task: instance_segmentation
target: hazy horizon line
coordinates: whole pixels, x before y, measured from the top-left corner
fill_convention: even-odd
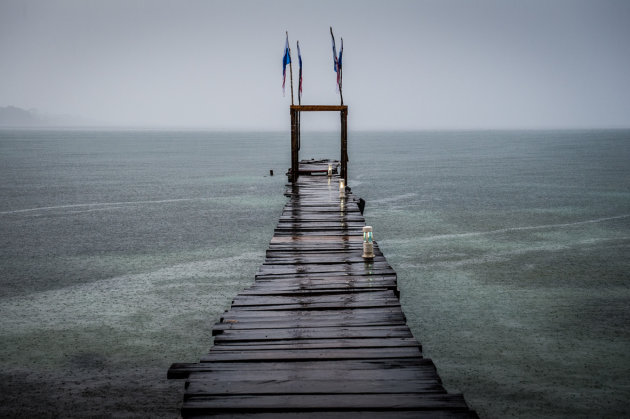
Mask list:
[[[0,130],[44,131],[44,130],[73,131],[191,131],[218,132],[242,132],[281,133],[290,132],[290,127],[283,129],[261,128],[250,128],[244,129],[203,126],[156,125],[152,126],[148,125],[36,125],[32,126],[22,125],[0,125]],[[370,128],[348,129],[349,132],[431,132],[474,131],[577,131],[600,130],[630,130],[630,126],[556,126],[522,127],[433,127],[411,128]],[[302,132],[317,133],[329,133],[340,132],[335,129],[303,129]]]

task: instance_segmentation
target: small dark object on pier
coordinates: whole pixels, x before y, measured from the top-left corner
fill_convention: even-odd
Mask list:
[[[271,168],[269,172],[271,177],[272,176],[274,175],[274,174],[272,169]]]
[[[360,198],[358,202],[358,206],[361,214],[362,216],[364,214],[364,210],[366,202],[363,198]]]

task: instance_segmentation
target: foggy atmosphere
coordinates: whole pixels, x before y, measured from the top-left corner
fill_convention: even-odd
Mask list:
[[[218,414],[258,417],[399,417],[564,418],[627,417],[630,388],[630,99],[630,2],[619,0],[262,1],[156,1],[0,0],[0,417],[188,417]]]
[[[238,130],[284,130],[289,122],[286,113],[278,112],[287,103],[281,94],[278,51],[282,49],[286,29],[292,42],[300,39],[304,62],[304,104],[327,104],[336,101],[334,81],[331,77],[329,26],[337,27],[346,45],[345,91],[354,108],[351,129],[370,130],[375,129],[560,128],[627,127],[629,123],[630,87],[629,5],[623,1],[526,1],[418,1],[231,2],[115,1],[4,1],[0,5],[0,46],[2,53],[0,89],[0,106],[14,106],[47,114],[76,116],[78,124],[147,127],[191,127]]]

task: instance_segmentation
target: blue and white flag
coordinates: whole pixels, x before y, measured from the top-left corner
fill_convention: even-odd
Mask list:
[[[343,38],[341,38],[341,48],[338,57],[336,51],[335,39],[333,33],[332,26],[330,30],[332,41],[333,58],[334,66],[334,70],[337,74],[336,82],[337,86],[336,85],[337,90],[341,90],[342,76],[342,65],[343,43]]]
[[[341,47],[340,49],[339,56],[336,63],[337,65],[337,85],[339,89],[341,89],[342,81],[342,64],[343,44],[343,38],[341,38]]]
[[[282,82],[283,96],[285,91],[286,71],[286,66],[291,62],[289,46],[288,38],[288,34],[287,32],[286,38],[284,55],[283,60],[283,84]]]

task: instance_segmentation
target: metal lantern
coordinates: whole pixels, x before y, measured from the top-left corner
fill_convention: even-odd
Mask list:
[[[345,183],[343,179],[340,179],[339,186],[339,197],[341,198],[345,198]]]
[[[328,177],[332,177],[332,164],[328,164],[328,168],[327,175]]]
[[[363,253],[362,257],[366,259],[373,259],[375,255],[373,249],[373,230],[371,226],[366,226],[362,228],[363,234]]]

